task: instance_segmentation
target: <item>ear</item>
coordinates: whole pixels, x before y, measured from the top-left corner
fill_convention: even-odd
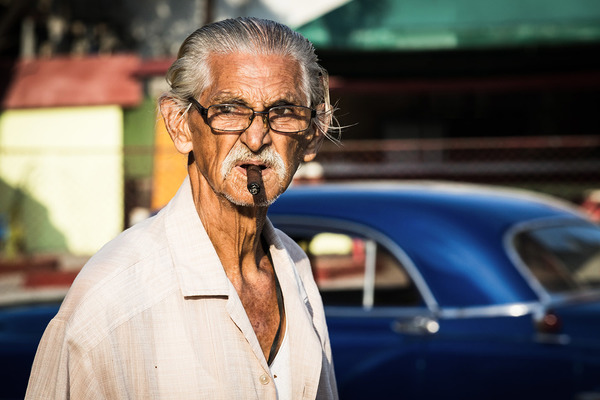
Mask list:
[[[193,149],[193,144],[191,138],[191,134],[186,117],[181,109],[172,97],[164,97],[160,99],[159,108],[166,128],[177,150],[183,154],[189,154]]]
[[[325,137],[325,132],[321,131],[318,127],[315,127],[312,135],[308,137],[308,144],[304,152],[303,161],[306,163],[312,161],[316,156],[322,144]],[[327,110],[326,104],[322,103],[317,108],[317,113],[318,117],[321,122],[321,126],[328,127],[331,122],[331,118],[330,113],[326,112]]]
[[[315,132],[309,140],[307,147],[305,149],[303,157],[303,162],[307,163],[311,161],[315,158],[322,143],[324,138],[324,134],[318,129],[315,129]]]

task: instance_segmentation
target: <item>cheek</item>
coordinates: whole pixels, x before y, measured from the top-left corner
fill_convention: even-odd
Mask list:
[[[220,137],[211,133],[209,136],[204,133],[202,134],[197,134],[196,139],[194,142],[194,153],[196,156],[197,161],[205,172],[217,177],[221,175],[221,164],[235,143],[235,139],[228,137]]]
[[[302,144],[296,140],[289,140],[285,145],[280,148],[278,152],[283,158],[288,168],[292,168],[295,166],[297,166],[303,157],[303,152],[304,146],[300,145]]]
[[[293,150],[293,154],[292,156],[297,165],[304,161],[303,160],[305,153],[308,147],[309,142],[307,138],[303,137],[298,140],[294,142]]]

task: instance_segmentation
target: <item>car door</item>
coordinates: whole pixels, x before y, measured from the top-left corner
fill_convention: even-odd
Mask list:
[[[308,218],[295,219],[271,217],[276,227],[283,230],[301,246],[310,258],[314,276],[320,290],[325,307],[340,396],[345,399],[384,398],[396,398],[400,386],[405,398],[417,398],[422,377],[420,372],[424,367],[425,339],[437,331],[438,325],[428,304],[433,301],[417,275],[406,266],[411,262],[384,236],[366,227],[328,220]]]

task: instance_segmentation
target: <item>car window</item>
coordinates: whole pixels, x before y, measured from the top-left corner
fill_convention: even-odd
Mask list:
[[[533,274],[548,291],[552,293],[566,292],[583,289],[591,289],[600,288],[600,230],[597,226],[577,225],[565,226],[546,227],[524,231],[516,235],[514,239],[514,246],[523,261]]]
[[[424,304],[416,287],[403,266],[386,248],[371,239],[345,233],[321,231],[291,236],[305,251],[310,258],[314,276],[323,298],[324,306],[361,306],[365,308],[399,306],[414,306]]]

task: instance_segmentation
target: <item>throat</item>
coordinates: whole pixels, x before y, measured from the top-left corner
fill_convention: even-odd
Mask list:
[[[261,247],[265,255],[261,263],[260,272],[251,281],[243,280],[241,285],[236,289],[261,347],[263,354],[269,365],[274,359],[281,344],[285,331],[285,312],[283,296],[278,277],[275,272],[268,248],[264,240],[261,240]]]

